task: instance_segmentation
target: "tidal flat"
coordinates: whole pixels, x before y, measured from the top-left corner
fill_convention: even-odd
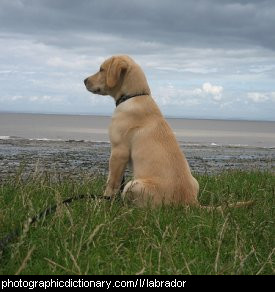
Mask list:
[[[81,179],[82,173],[93,175],[98,174],[107,175],[108,171],[108,162],[111,150],[111,145],[107,142],[94,142],[69,140],[65,141],[39,140],[23,139],[0,139],[0,182],[5,180],[21,171],[25,177],[36,172],[45,172],[57,174],[61,177],[73,176]],[[223,171],[234,170],[253,170],[274,172],[275,168],[275,150],[272,148],[266,148],[247,146],[226,146],[209,144],[181,143],[180,141],[180,146],[190,165],[192,172],[196,174],[217,174]],[[126,171],[127,175],[131,175],[131,170],[129,167]]]

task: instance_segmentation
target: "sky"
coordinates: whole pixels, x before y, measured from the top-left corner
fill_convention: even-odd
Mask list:
[[[111,115],[115,107],[112,97],[94,95],[87,91],[83,83],[84,78],[97,72],[101,63],[111,55],[129,54],[144,70],[154,98],[165,116],[192,118],[265,120],[275,120],[275,0],[267,0],[123,0],[0,0],[0,111],[19,112],[82,114],[96,114]]]

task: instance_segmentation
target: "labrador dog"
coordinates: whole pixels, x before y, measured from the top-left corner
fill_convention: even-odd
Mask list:
[[[116,102],[116,106],[109,129],[109,134],[111,145],[111,156],[109,162],[109,174],[104,196],[112,197],[119,193],[125,169],[128,163],[133,167],[134,179],[127,183],[122,192],[122,198],[132,201],[138,206],[144,206],[149,203],[154,206],[165,204],[200,206],[197,197],[199,190],[199,185],[197,181],[192,175],[188,163],[177,142],[175,135],[163,116],[153,98],[144,73],[140,66],[133,61],[129,56],[113,56],[105,61],[100,67],[100,71],[84,80],[87,90],[95,94],[112,96]]]

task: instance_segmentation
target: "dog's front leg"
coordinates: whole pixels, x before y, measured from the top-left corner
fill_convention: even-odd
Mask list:
[[[118,147],[118,146],[112,148],[111,155],[109,162],[109,174],[107,182],[107,185],[104,194],[104,196],[108,197],[112,197],[113,196],[120,191],[120,188],[123,177],[124,172],[126,167],[129,160],[129,150],[125,147]]]

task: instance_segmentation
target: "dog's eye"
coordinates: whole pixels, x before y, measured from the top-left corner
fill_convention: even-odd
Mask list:
[[[101,66],[100,68],[100,72],[103,72],[104,70]]]

